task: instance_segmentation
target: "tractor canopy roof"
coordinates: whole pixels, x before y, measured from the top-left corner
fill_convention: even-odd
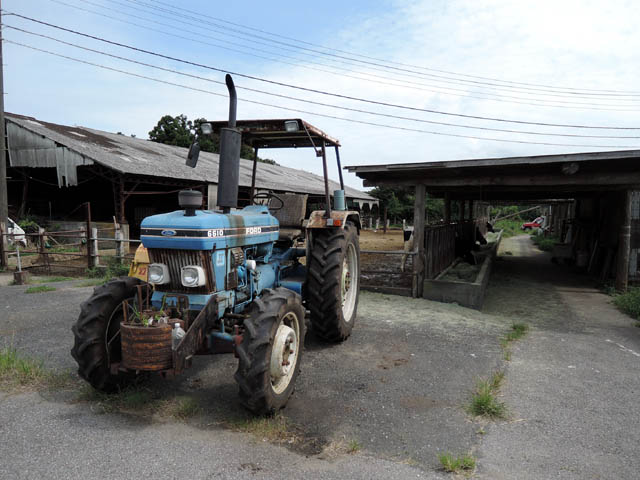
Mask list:
[[[243,143],[259,149],[272,148],[289,148],[310,147],[321,148],[323,140],[327,147],[332,146],[339,147],[341,143],[336,139],[331,137],[318,128],[300,119],[293,119],[248,120],[237,120],[236,127],[242,133]],[[220,129],[228,127],[228,121],[216,121],[211,123],[213,133],[219,133]]]

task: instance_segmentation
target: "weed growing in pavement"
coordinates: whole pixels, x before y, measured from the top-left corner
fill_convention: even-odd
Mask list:
[[[168,414],[176,419],[185,420],[198,414],[202,410],[198,401],[191,397],[175,397],[174,399],[170,400],[163,410]]]
[[[236,420],[228,425],[234,430],[251,434],[258,438],[274,443],[294,443],[299,439],[299,435],[297,434],[284,416],[277,414],[273,416],[264,418],[254,417],[248,419]]]
[[[114,413],[119,411],[138,412],[142,412],[152,414],[159,408],[160,403],[153,395],[150,390],[138,385],[134,385],[123,389],[116,393],[105,393],[97,390],[85,383],[80,391],[78,401],[89,402],[95,405],[101,413]]]
[[[475,388],[472,394],[471,399],[467,407],[467,411],[474,416],[482,416],[490,418],[504,418],[506,415],[506,407],[504,403],[500,402],[497,398],[498,391],[504,379],[504,372],[496,372],[488,379],[481,379],[477,381]]]
[[[501,347],[503,348],[503,358],[506,362],[511,360],[511,355],[510,344],[515,341],[520,339],[528,332],[529,328],[528,324],[524,323],[513,323],[509,332],[503,337],[500,340]]]
[[[613,303],[619,310],[637,320],[640,320],[640,287],[632,287],[625,292],[614,296]]]
[[[82,281],[81,282],[74,285],[74,287],[80,288],[81,287],[88,287],[101,285],[105,282],[103,278],[100,278],[96,279],[90,279]]]
[[[0,352],[0,388],[7,390],[13,390],[23,388],[30,388],[41,389],[45,388],[54,389],[59,389],[67,387],[73,383],[73,379],[68,372],[54,372],[45,368],[42,361],[36,360],[22,354],[13,347],[4,347]]]
[[[522,323],[513,323],[511,329],[513,330],[507,334],[505,338],[507,342],[511,342],[519,339],[523,337],[527,333],[529,328],[528,324]]]
[[[57,288],[46,285],[42,285],[38,286],[30,287],[24,292],[27,294],[41,293],[55,291],[56,289]]]
[[[347,448],[347,453],[353,454],[361,450],[362,446],[357,440],[353,439],[348,443]]]
[[[454,473],[469,473],[475,469],[476,461],[472,455],[468,454],[464,454],[456,457],[449,453],[445,453],[438,456],[442,469],[447,472]]]

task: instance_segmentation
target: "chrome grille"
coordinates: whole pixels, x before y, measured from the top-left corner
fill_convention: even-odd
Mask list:
[[[169,271],[170,283],[155,286],[157,291],[162,291],[180,293],[209,293],[213,291],[215,284],[211,258],[211,252],[195,250],[163,249],[148,249],[151,263],[159,263],[167,265]],[[201,266],[205,272],[206,281],[204,286],[187,288],[182,285],[181,280],[181,268],[189,265],[194,265]]]

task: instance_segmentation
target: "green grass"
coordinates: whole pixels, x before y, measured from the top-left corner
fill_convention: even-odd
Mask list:
[[[513,323],[511,327],[511,331],[506,334],[505,338],[507,342],[511,342],[519,339],[523,337],[528,332],[529,328],[528,324],[524,323]]]
[[[468,454],[464,454],[456,457],[449,453],[445,453],[438,456],[442,469],[447,472],[454,473],[462,473],[464,472],[469,473],[475,469],[476,461],[472,455]]]
[[[102,278],[92,278],[94,279],[90,279],[82,281],[74,285],[74,287],[88,287],[102,285],[106,281]]]
[[[497,395],[504,378],[504,372],[496,372],[488,379],[481,379],[477,381],[474,391],[472,393],[471,399],[467,407],[467,412],[475,416],[481,416],[494,419],[504,418],[507,412],[505,404],[497,399]]]
[[[42,293],[46,292],[55,291],[56,289],[57,288],[46,285],[39,285],[41,286],[36,286],[28,288],[25,292],[27,294]]]
[[[531,237],[533,242],[540,250],[545,251],[552,251],[554,246],[559,242],[558,238],[551,236],[535,235]]]
[[[81,391],[78,398],[79,400],[93,403],[103,413],[113,413],[121,411],[138,412],[153,414],[158,410],[160,403],[153,395],[151,391],[140,386],[132,386],[124,389],[117,393],[109,394],[101,392],[86,384]]]
[[[521,235],[525,233],[521,228],[523,221],[519,219],[505,219],[503,220],[499,220],[493,225],[494,231],[503,230],[502,238],[508,238],[514,236]]]
[[[71,277],[59,276],[55,276],[51,277],[45,277],[33,280],[36,283],[51,283],[69,281],[73,280],[75,279]]]
[[[116,393],[107,394],[94,389],[89,385],[85,385],[78,395],[78,401],[92,403],[100,413],[117,413],[121,412],[146,416],[172,417],[178,420],[186,420],[196,415],[202,410],[198,401],[190,397],[175,396],[168,398],[164,398],[156,392],[142,384],[138,384],[127,387]]]
[[[362,449],[362,446],[357,440],[353,439],[348,443],[347,448],[347,453],[351,454],[356,453]]]
[[[171,416],[180,420],[186,420],[200,413],[202,409],[198,401],[191,397],[176,397],[168,404],[164,410]]]
[[[106,268],[96,267],[89,268],[84,271],[89,278],[101,279],[103,283],[118,277],[127,276],[129,272],[129,264],[121,264],[116,258],[110,258],[107,262]]]
[[[510,362],[512,354],[510,348],[509,349],[511,343],[520,339],[527,333],[529,329],[529,325],[525,323],[514,323],[511,325],[511,329],[504,337],[500,338],[500,343],[503,350],[503,359]]]
[[[631,287],[626,292],[614,295],[613,302],[616,307],[624,313],[637,320],[640,320],[640,287]]]
[[[251,434],[263,440],[266,440],[272,443],[294,443],[298,438],[298,436],[284,416],[278,414],[271,417],[253,417],[246,419],[232,421],[229,425],[233,430]]]
[[[64,388],[72,383],[72,378],[68,372],[54,372],[45,368],[43,362],[29,357],[22,354],[12,347],[4,347],[0,352],[0,387],[10,390],[29,387],[38,389],[45,388],[55,389]]]

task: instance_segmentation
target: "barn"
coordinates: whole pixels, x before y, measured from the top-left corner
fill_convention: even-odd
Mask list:
[[[138,236],[140,221],[147,215],[176,209],[178,204],[178,190],[192,188],[201,190],[210,209],[214,207],[217,187],[219,158],[218,154],[202,152],[196,170],[184,165],[188,149],[88,128],[60,125],[6,112],[7,147],[9,163],[7,168],[10,215],[15,218],[28,214],[43,218],[61,220],[83,218],[79,206],[90,202],[93,221],[116,221],[129,226],[130,236],[134,238]],[[294,193],[309,194],[309,208],[322,203],[324,196],[324,182],[322,177],[305,171],[277,165],[257,163],[256,192]],[[239,206],[249,204],[253,160],[241,161],[239,183]],[[345,195],[350,208],[369,210],[377,204],[377,200],[366,193],[346,186]],[[330,191],[339,189],[337,182],[330,182]],[[309,161],[317,161],[313,155],[305,153]]]

